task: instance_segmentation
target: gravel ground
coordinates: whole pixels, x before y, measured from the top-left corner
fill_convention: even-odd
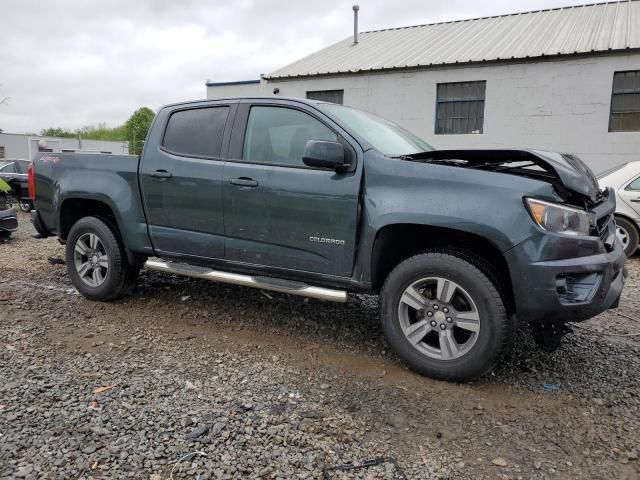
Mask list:
[[[89,302],[75,293],[65,272],[63,247],[54,239],[34,240],[27,216],[21,215],[21,231],[0,248],[0,478],[146,478],[151,479],[322,478],[327,467],[382,457],[391,461],[375,466],[346,471],[329,470],[327,478],[398,479],[635,479],[639,478],[640,410],[639,389],[640,309],[640,257],[628,261],[630,275],[620,308],[578,325],[555,354],[541,353],[525,330],[519,332],[513,354],[482,380],[462,385],[429,380],[407,371],[388,351],[377,321],[377,297],[357,296],[342,305],[147,272],[143,274],[132,296],[109,304]]]

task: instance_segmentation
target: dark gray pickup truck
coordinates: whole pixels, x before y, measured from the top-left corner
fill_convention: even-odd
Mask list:
[[[33,222],[41,235],[56,235],[66,244],[67,270],[78,292],[93,300],[112,300],[129,292],[142,268],[335,301],[346,301],[348,291],[380,294],[381,322],[391,347],[411,368],[430,376],[453,380],[467,380],[487,372],[512,340],[517,321],[530,323],[537,342],[549,348],[557,345],[567,322],[583,321],[617,305],[624,284],[624,252],[616,240],[614,192],[599,189],[595,176],[585,164],[572,155],[529,150],[436,150],[399,126],[361,110],[320,102],[281,98],[244,98],[192,102],[166,106],[157,114],[141,156],[45,153],[34,160],[29,175],[35,206]]]

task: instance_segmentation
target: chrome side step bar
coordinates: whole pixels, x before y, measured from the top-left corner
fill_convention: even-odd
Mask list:
[[[252,276],[234,273],[218,271],[204,267],[169,261],[155,259],[146,261],[144,265],[147,269],[208,280],[256,288],[336,302],[346,302],[347,296],[346,291],[328,289],[320,287],[310,286],[304,283],[284,280],[275,278],[256,276]]]

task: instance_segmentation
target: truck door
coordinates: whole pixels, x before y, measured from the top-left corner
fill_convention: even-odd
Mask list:
[[[227,260],[247,264],[346,277],[350,276],[353,265],[356,239],[361,165],[352,172],[337,173],[332,170],[311,168],[304,165],[302,158],[306,142],[310,139],[336,141],[340,139],[337,131],[311,109],[284,104],[255,103],[239,104],[229,153],[224,171],[225,253]],[[353,157],[355,163],[355,149],[351,149]]]
[[[213,104],[201,105],[195,104],[191,106],[181,106],[176,110],[161,111],[143,153],[140,169],[140,180],[150,238],[154,248],[160,255],[224,259],[223,192],[223,147],[230,133],[230,124],[236,105],[230,104]]]

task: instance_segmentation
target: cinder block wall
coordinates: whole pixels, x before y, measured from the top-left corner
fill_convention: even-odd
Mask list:
[[[640,53],[633,54],[585,57],[566,60],[549,60],[527,63],[499,63],[482,66],[435,68],[411,71],[398,71],[385,73],[341,75],[293,80],[263,80],[260,86],[263,95],[272,95],[273,88],[279,87],[281,96],[305,97],[307,90],[344,89],[344,104],[365,109],[397,122],[427,140],[437,148],[494,147],[526,147],[576,153],[588,163],[596,172],[627,161],[640,160],[640,132],[608,132],[613,76],[615,71],[640,70]],[[464,135],[434,135],[437,83],[486,80],[486,95],[484,133]]]
[[[256,96],[261,94],[261,85],[258,83],[247,83],[245,84],[241,83],[239,84],[231,84],[207,85],[207,99],[213,99],[235,97],[239,97]]]

